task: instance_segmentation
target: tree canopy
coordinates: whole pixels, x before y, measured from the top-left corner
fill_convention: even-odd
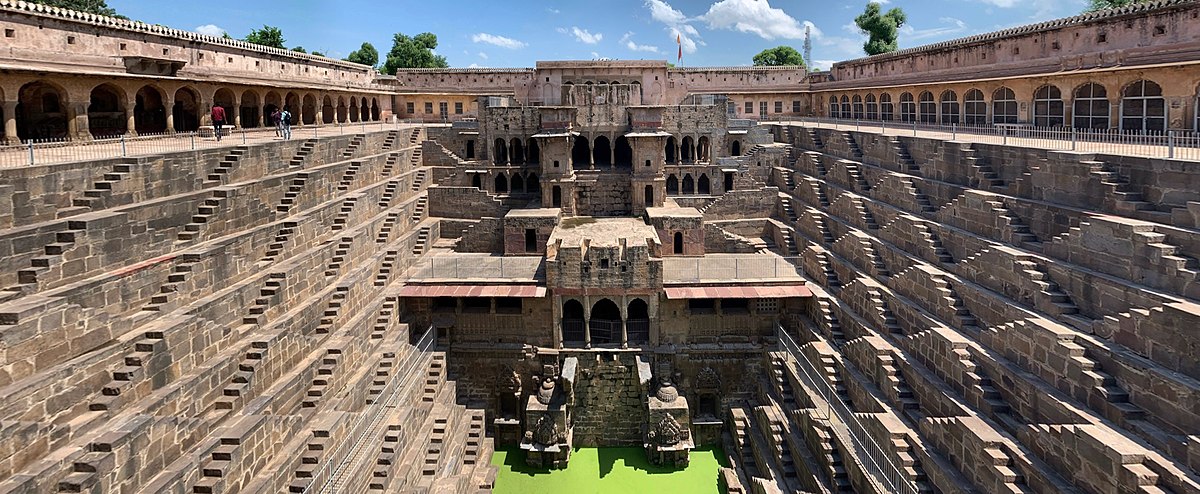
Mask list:
[[[1121,7],[1146,2],[1150,0],[1090,0],[1089,5],[1085,12],[1090,12]]]
[[[298,46],[291,48],[291,51],[296,52],[303,53],[307,53],[306,49],[301,46]]]
[[[345,60],[351,62],[357,63],[370,66],[375,66],[379,61],[379,54],[375,47],[370,42],[364,42],[358,50],[355,50],[349,53]]]
[[[69,9],[94,14],[122,18],[126,17],[118,15],[115,9],[111,8],[107,5],[105,0],[33,0],[33,3],[43,4],[48,6]]]
[[[285,49],[285,40],[280,29],[276,27],[264,25],[262,29],[252,30],[244,39],[244,41],[264,46],[273,47],[281,49]]]
[[[805,66],[805,62],[801,54],[794,48],[790,46],[782,45],[773,48],[769,48],[764,50],[753,57],[753,65],[758,66]]]
[[[383,68],[384,73],[394,75],[399,68],[446,68],[448,64],[444,56],[434,54],[433,50],[436,49],[438,43],[436,35],[427,32],[411,37],[398,32],[394,36],[394,45],[387,55]]]
[[[896,51],[897,47],[898,30],[906,21],[906,16],[900,8],[893,8],[883,14],[880,4],[875,2],[868,2],[864,13],[855,18],[855,23],[863,33],[870,37],[864,45],[864,51],[869,55],[874,55]]]

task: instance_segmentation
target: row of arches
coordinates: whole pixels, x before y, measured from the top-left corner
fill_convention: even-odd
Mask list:
[[[610,141],[609,136],[601,135],[589,142],[587,137],[581,135],[575,137],[572,147],[571,163],[574,168],[583,169],[600,166],[632,167],[633,161],[633,151],[628,139],[624,136],[619,136]]]
[[[58,139],[76,136],[99,138],[123,135],[128,133],[145,134],[192,131],[207,123],[205,119],[211,106],[223,106],[231,123],[246,129],[272,124],[268,116],[278,109],[287,109],[293,116],[293,125],[330,124],[380,120],[382,111],[378,97],[342,95],[325,95],[279,90],[217,88],[210,103],[205,101],[200,90],[187,84],[170,91],[157,84],[145,84],[134,90],[112,82],[99,83],[88,91],[87,101],[71,101],[71,93],[61,86],[49,80],[37,80],[21,85],[11,102],[1,91],[0,96],[5,102],[0,118],[5,123],[3,131],[7,140]]]
[[[529,139],[526,144],[523,144],[521,139],[515,137],[508,141],[502,138],[495,138],[493,145],[493,163],[499,165],[512,164],[510,165],[535,164],[539,163],[540,157],[540,149],[536,139]]]
[[[1002,85],[989,93],[971,87],[960,97],[956,90],[946,89],[936,96],[929,89],[915,94],[907,91],[900,93],[896,102],[890,93],[829,95],[828,114],[835,118],[914,122],[948,125],[953,124],[977,125],[1014,124],[1022,122],[1020,103],[1030,103],[1032,108],[1027,122],[1039,127],[1072,127],[1086,129],[1107,129],[1115,127],[1128,132],[1161,132],[1167,129],[1167,107],[1161,86],[1151,80],[1138,80],[1124,86],[1118,93],[1111,96],[1108,89],[1102,84],[1091,82],[1081,84],[1068,93],[1070,100],[1064,99],[1064,91],[1056,85],[1048,84],[1037,87],[1027,98],[1019,98],[1013,89]],[[1196,128],[1200,128],[1200,111],[1198,111]],[[1200,109],[1200,90],[1196,100]]]
[[[610,299],[604,298],[592,304],[590,311],[585,311],[584,305],[578,300],[568,300],[563,303],[561,324],[563,346],[624,344],[648,344],[650,339],[649,328],[649,306],[645,300],[638,297],[628,302],[624,317],[619,305]]]
[[[673,173],[668,175],[666,182],[666,191],[668,195],[690,195],[694,194],[703,195],[712,195],[712,181],[706,173],[702,173],[695,179],[691,173],[685,173],[681,179]],[[722,190],[727,192],[733,190],[734,186],[734,177],[733,173],[725,173]]]
[[[691,136],[685,136],[680,140],[676,140],[675,136],[669,136],[665,145],[666,163],[676,163],[709,162],[711,159],[711,146],[708,136],[701,136],[695,139]]]
[[[516,172],[509,174],[500,171],[493,179],[493,192],[499,194],[539,194],[541,191],[539,178],[537,174],[532,172],[528,173]],[[474,174],[472,177],[472,186],[479,189],[484,189],[482,174]]]

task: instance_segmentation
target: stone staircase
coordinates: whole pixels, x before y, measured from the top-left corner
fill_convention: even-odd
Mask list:
[[[366,135],[362,134],[356,134],[352,137],[348,147],[342,151],[341,158],[343,160],[347,160],[354,157],[357,152],[359,147],[364,143]]]
[[[302,167],[315,148],[318,141],[317,139],[305,139],[302,143],[296,154],[289,160],[289,167]]]
[[[56,214],[58,218],[62,218],[87,212],[100,210],[109,206],[107,201],[112,195],[115,187],[131,173],[135,164],[115,164],[111,171],[104,174],[102,180],[94,182],[91,188],[83,191],[83,197],[72,198],[72,207],[60,209]]]
[[[334,219],[331,228],[332,230],[337,231],[344,229],[348,223],[350,215],[354,209],[360,196],[350,196],[343,200],[337,216]]]
[[[393,230],[397,227],[401,216],[399,212],[388,212],[384,222],[377,234],[376,239],[376,243],[383,244],[390,242]]]
[[[897,161],[900,165],[902,171],[919,174],[921,169],[912,157],[907,148],[899,138],[895,137],[891,137],[889,141],[891,145]]]
[[[416,200],[413,211],[410,216],[410,220],[413,224],[418,223],[424,219],[428,202],[428,197],[423,195]]]
[[[195,261],[183,260],[173,268],[172,273],[168,275],[167,282],[160,286],[158,294],[151,296],[149,303],[142,307],[141,311],[154,312],[166,312],[175,308],[174,300],[192,274]]]
[[[277,212],[286,214],[290,212],[300,194],[304,191],[309,176],[306,172],[296,175],[291,182],[288,189],[281,199],[279,204],[275,208]]]
[[[391,202],[395,199],[397,191],[400,185],[400,180],[389,180],[378,202],[379,209],[387,209],[391,207]]]
[[[419,169],[414,175],[412,184],[411,189],[413,191],[417,191],[421,190],[424,186],[428,173],[428,169]]]
[[[270,264],[274,262],[282,252],[285,246],[298,227],[298,223],[292,221],[288,221],[283,223],[278,231],[277,231],[272,243],[268,245],[268,250],[260,260],[260,263]]]
[[[211,218],[221,211],[225,209],[225,204],[230,195],[231,191],[220,189],[213,191],[210,197],[204,201],[203,205],[198,208],[197,214],[192,217],[192,221],[184,226],[184,229],[177,234],[177,242],[186,242],[199,239],[204,228]]]
[[[415,243],[412,249],[412,254],[415,256],[419,256],[425,252],[428,248],[428,244],[430,240],[429,236],[431,227],[425,226],[420,228],[417,234]]]
[[[221,160],[211,173],[207,176],[207,180],[201,186],[206,187],[220,185],[225,182],[232,169],[250,148],[246,146],[237,146],[225,156]]]
[[[385,138],[381,150],[388,151],[393,149],[399,137],[400,132],[397,130],[393,130],[388,132]]]
[[[377,274],[374,281],[374,285],[378,287],[382,287],[387,285],[390,282],[393,269],[399,255],[399,251],[388,250],[382,262],[380,269]]]
[[[349,165],[338,182],[337,189],[340,192],[345,192],[349,191],[357,175],[363,164],[362,161],[354,160],[356,161],[351,161]]]
[[[348,237],[344,237],[340,239],[333,256],[324,273],[327,278],[333,277],[339,274],[341,268],[347,261],[349,254],[349,250],[353,242],[353,238]]]

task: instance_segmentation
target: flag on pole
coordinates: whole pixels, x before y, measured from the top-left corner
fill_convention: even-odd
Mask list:
[[[677,33],[677,39],[678,51],[677,62],[681,63],[682,55],[681,35]]]

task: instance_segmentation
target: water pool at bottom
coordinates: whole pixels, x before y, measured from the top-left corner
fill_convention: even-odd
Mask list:
[[[545,494],[556,493],[579,494],[613,494],[636,493],[669,494],[720,494],[725,491],[718,481],[718,469],[726,464],[724,452],[717,448],[692,450],[689,458],[690,466],[681,470],[650,465],[642,448],[630,447],[626,448],[581,448],[573,450],[566,469],[554,470],[529,467],[525,463],[525,453],[517,448],[498,450],[493,454],[492,463],[500,469],[494,487],[495,494]]]

